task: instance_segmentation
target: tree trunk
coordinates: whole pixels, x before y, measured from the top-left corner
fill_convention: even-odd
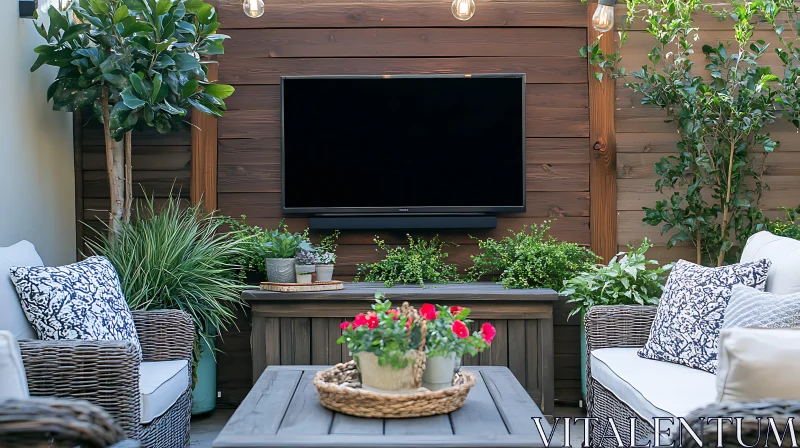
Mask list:
[[[110,191],[109,227],[111,231],[110,237],[113,241],[115,233],[119,231],[124,218],[125,194],[124,142],[116,141],[111,138],[109,126],[109,98],[107,88],[103,88],[102,99],[104,136],[106,148],[105,147],[107,169]]]

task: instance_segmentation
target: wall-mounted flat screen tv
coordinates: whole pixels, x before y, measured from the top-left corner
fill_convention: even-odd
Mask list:
[[[458,214],[520,212],[525,210],[525,78],[523,74],[494,74],[490,75],[340,76],[286,77],[281,78],[282,169],[282,200],[284,212],[313,215],[340,214],[356,215],[403,214]]]

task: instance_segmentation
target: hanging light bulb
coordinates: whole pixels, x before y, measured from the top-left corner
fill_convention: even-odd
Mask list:
[[[599,32],[606,32],[612,29],[614,24],[614,6],[616,2],[615,0],[598,0],[598,6],[592,18],[593,28]]]
[[[58,0],[58,6],[60,11],[65,11],[71,6],[72,2],[72,0]]]
[[[264,13],[264,0],[244,0],[243,5],[243,9],[245,13],[248,17],[255,18],[261,17]]]
[[[465,21],[470,19],[474,15],[475,11],[475,0],[454,0],[452,4],[451,10],[453,15],[456,19]]]

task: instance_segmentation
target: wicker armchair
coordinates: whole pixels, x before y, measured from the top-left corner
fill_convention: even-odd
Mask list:
[[[623,348],[642,347],[646,344],[656,312],[656,306],[596,306],[589,309],[585,317],[585,326],[587,342],[587,357],[595,350],[606,348]],[[775,417],[778,429],[782,431],[789,417],[794,417],[793,425],[796,432],[800,432],[800,402],[767,400],[753,403],[716,403],[692,412],[686,419],[697,430],[701,422],[700,417],[744,417],[744,441],[751,446],[758,438],[758,429],[757,417]],[[616,422],[628,422],[632,417],[637,419],[635,440],[653,440],[653,423],[644,419],[614,394],[592,378],[590,359],[587,359],[587,412],[589,417],[597,417],[604,420],[610,417]],[[740,446],[736,439],[736,428],[732,425],[723,425],[723,442],[723,446]],[[717,447],[717,429],[706,424],[704,431],[704,446]],[[591,436],[593,441],[603,440],[603,446],[617,446],[611,439],[602,440],[602,425],[592,425]],[[630,440],[630,425],[617,424],[617,429],[623,441]],[[685,447],[695,447],[699,446],[685,433],[683,440]],[[766,435],[765,427],[761,435]]]
[[[141,400],[139,382],[139,355],[133,343],[122,341],[61,341],[21,340],[19,343],[31,395],[39,396],[83,399],[106,410],[130,438],[140,441],[143,447],[156,447],[175,448],[188,446],[191,405],[191,388],[187,388],[173,406],[164,414],[146,424],[141,423]],[[189,360],[189,374],[191,379],[191,360],[194,338],[194,329],[191,317],[185,312],[174,310],[145,311],[134,311],[133,315],[142,350],[142,361],[149,362],[175,360]]]
[[[110,415],[101,408],[82,400],[43,398],[28,398],[24,399],[0,399],[0,446],[10,448],[136,448],[140,446],[139,442],[127,438],[121,427],[114,422]]]

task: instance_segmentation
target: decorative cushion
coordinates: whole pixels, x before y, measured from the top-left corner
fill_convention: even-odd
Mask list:
[[[26,376],[19,346],[11,332],[0,329],[0,379],[0,399],[5,398],[10,398],[21,399],[29,397],[29,393]]]
[[[766,231],[762,231],[750,237],[743,250],[740,262],[751,262],[761,259],[768,259],[773,263],[765,287],[766,291],[776,294],[787,294],[800,293],[800,275],[798,275],[798,266],[800,266],[800,241],[790,238],[778,236]]]
[[[716,385],[717,401],[755,401],[771,398],[794,400],[800,400],[800,383],[797,379],[796,372],[800,371],[800,329],[791,329],[732,328],[721,330],[719,368]]]
[[[17,339],[36,339],[36,333],[25,316],[21,306],[19,297],[10,276],[10,270],[12,266],[44,266],[33,245],[27,241],[22,241],[9,247],[0,247],[0,329],[9,331]]]
[[[724,312],[732,293],[732,288],[737,285],[748,286],[763,290],[770,267],[770,261],[765,259],[750,263],[744,263],[714,268],[703,267],[681,259],[674,266],[666,283],[646,345],[638,352],[641,357],[680,364],[712,373],[716,372],[719,331],[723,321]]]
[[[123,295],[119,279],[113,265],[104,257],[91,257],[83,261],[61,267],[12,267],[11,277],[19,294],[26,315],[42,339],[49,340],[130,340],[141,350],[132,315]]]
[[[732,289],[732,296],[726,309],[722,328],[750,327],[785,328],[800,327],[800,293],[785,295],[777,295],[767,292],[760,291],[754,288],[738,286]]]
[[[188,360],[176,360],[178,361],[144,362],[140,364],[141,421],[145,424],[162,415],[175,403],[189,386]]]

